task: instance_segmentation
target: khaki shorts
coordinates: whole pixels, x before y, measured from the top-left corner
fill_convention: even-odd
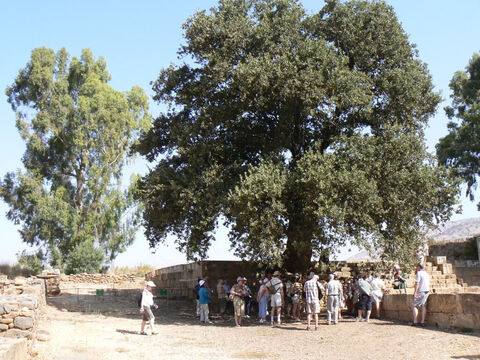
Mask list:
[[[150,306],[144,306],[143,309],[143,320],[145,321],[149,321],[155,318],[152,311]]]
[[[271,306],[272,308],[277,307],[282,307],[282,297],[280,293],[276,293],[271,295]]]
[[[320,305],[318,301],[312,303],[308,303],[307,301],[306,305],[307,313],[310,314],[316,314],[320,313]]]

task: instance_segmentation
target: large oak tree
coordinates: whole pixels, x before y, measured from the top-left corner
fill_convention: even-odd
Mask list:
[[[154,84],[155,100],[168,105],[168,110],[158,116],[137,150],[156,165],[141,181],[139,196],[145,204],[144,221],[146,235],[152,247],[173,233],[180,249],[191,259],[205,257],[220,220],[230,227],[230,240],[237,255],[297,270],[305,270],[313,257],[326,259],[331,252],[348,243],[374,248],[384,257],[404,260],[411,256],[425,225],[448,218],[455,200],[456,189],[449,174],[430,157],[423,143],[423,129],[440,100],[433,88],[426,65],[419,60],[415,48],[408,40],[391,7],[380,1],[327,1],[320,13],[308,15],[297,0],[221,0],[216,8],[196,13],[184,25],[185,44],[179,50],[180,63],[163,70]]]

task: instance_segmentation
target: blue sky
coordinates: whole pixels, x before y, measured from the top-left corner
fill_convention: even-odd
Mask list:
[[[0,176],[21,167],[21,158],[25,147],[15,127],[15,115],[6,100],[4,89],[12,83],[20,68],[24,67],[29,58],[32,49],[43,46],[57,50],[64,46],[71,55],[80,55],[81,49],[90,48],[96,56],[105,56],[112,78],[111,85],[118,90],[127,90],[134,85],[142,86],[151,96],[150,81],[155,80],[162,68],[177,60],[176,52],[183,39],[181,26],[195,11],[211,7],[217,3],[212,0],[150,1],[115,1],[111,0],[93,1],[14,1],[0,0],[0,47],[2,51],[0,58],[0,150],[3,155],[0,164]],[[447,105],[450,93],[448,84],[455,70],[463,70],[474,52],[480,52],[480,26],[478,22],[480,11],[480,1],[474,0],[453,1],[443,0],[389,0],[412,43],[417,44],[421,59],[428,64],[436,89],[441,92],[444,100],[426,132],[427,144],[432,152],[439,138],[445,135],[447,121],[442,108]],[[115,265],[126,265],[147,264],[162,266],[183,262],[185,258],[172,246],[160,246],[153,255],[140,232],[133,246],[118,257]],[[7,207],[2,201],[0,207],[0,262],[15,262],[15,254],[25,248],[17,232],[18,228],[4,217]],[[210,257],[216,259],[231,259],[225,229],[219,229],[217,236],[218,240],[210,251]],[[454,219],[468,218],[480,216],[474,204],[462,198],[463,213],[454,216]],[[308,11],[314,12],[321,8],[323,0],[303,0],[303,4]],[[128,170],[142,173],[146,171],[145,163],[140,158]],[[151,110],[154,116],[159,113],[159,107],[151,103]]]

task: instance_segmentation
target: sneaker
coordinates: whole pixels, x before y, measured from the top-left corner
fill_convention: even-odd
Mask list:
[[[158,335],[158,332],[152,332],[152,335]]]
[[[370,321],[370,319],[366,319],[366,322],[369,323]]]
[[[250,316],[249,315],[245,315],[245,318],[250,318]]]
[[[329,322],[327,322],[328,325],[332,325],[331,324],[330,320]]]
[[[311,330],[310,326],[307,326],[306,330],[309,331]]]
[[[335,325],[339,324],[337,323],[339,322],[334,322]]]
[[[355,319],[355,322],[359,322],[361,319],[362,318],[358,317]]]
[[[204,322],[207,324],[213,324],[213,322],[209,320]]]
[[[147,333],[145,332],[140,332],[140,335],[145,335],[146,337]]]

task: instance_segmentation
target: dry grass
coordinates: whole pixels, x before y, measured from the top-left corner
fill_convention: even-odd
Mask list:
[[[121,267],[113,267],[109,272],[109,273],[117,275],[134,274],[139,277],[144,277],[146,273],[152,272],[152,271],[156,270],[156,268],[150,265],[140,264],[133,267],[127,267],[129,266]]]

